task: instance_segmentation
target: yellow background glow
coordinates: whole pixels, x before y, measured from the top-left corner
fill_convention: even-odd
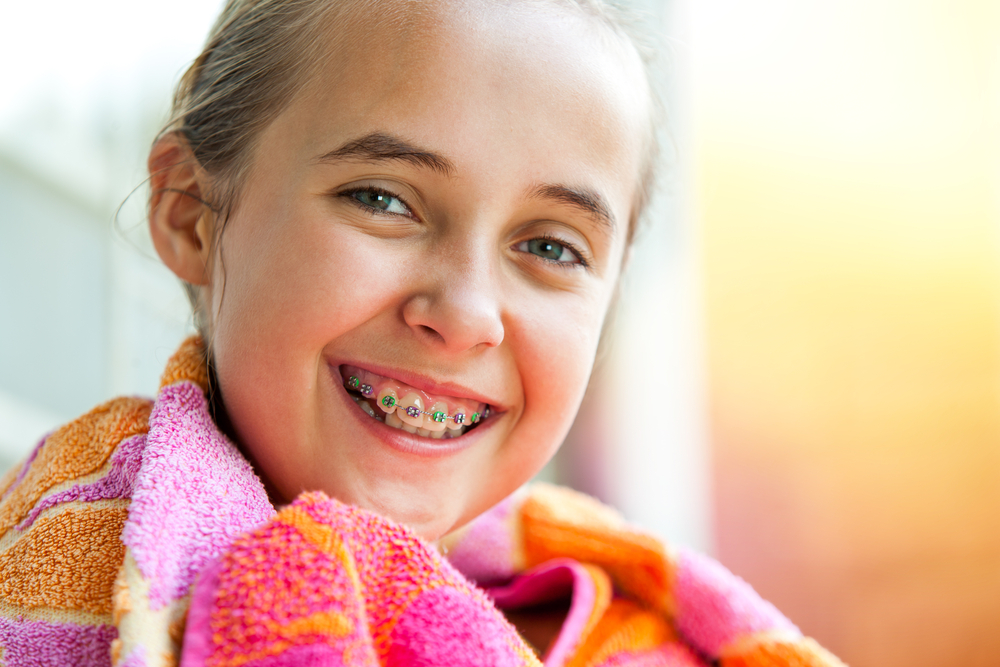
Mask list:
[[[702,239],[717,556],[810,633],[854,667],[1000,665],[1000,420],[1000,3],[938,0],[764,0],[752,3],[706,0],[690,3],[696,199]]]

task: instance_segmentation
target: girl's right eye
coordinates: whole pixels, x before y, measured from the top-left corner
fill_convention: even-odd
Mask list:
[[[412,213],[408,207],[401,199],[390,193],[380,189],[368,187],[366,188],[351,190],[341,194],[355,201],[362,207],[377,212],[412,217]]]

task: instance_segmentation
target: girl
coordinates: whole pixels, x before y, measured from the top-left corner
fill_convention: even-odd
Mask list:
[[[516,665],[564,665],[837,664],[741,582],[702,556],[673,553],[588,499],[546,486],[510,496],[548,460],[569,429],[588,381],[602,329],[643,203],[653,160],[652,104],[642,61],[608,8],[596,0],[421,1],[230,0],[176,94],[173,119],[150,151],[150,231],[160,258],[189,288],[201,336],[185,343],[168,365],[157,401],[114,400],[49,436],[5,485],[0,512],[0,636],[5,664],[244,665]],[[439,541],[451,564],[429,546]]]

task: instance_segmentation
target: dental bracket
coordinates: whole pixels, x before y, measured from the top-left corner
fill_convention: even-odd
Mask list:
[[[415,418],[422,414],[430,416],[435,423],[443,423],[450,420],[457,425],[465,425],[467,416],[460,412],[453,415],[448,415],[442,411],[423,411],[415,406],[409,406],[404,410],[407,416]],[[361,383],[359,378],[351,375],[344,384],[350,389],[357,390],[364,396],[370,398],[374,393],[374,388],[370,385]],[[474,424],[489,417],[491,408],[487,406],[482,413],[474,412],[467,423]],[[388,408],[396,406],[396,399],[391,396],[385,396],[382,400],[383,405]]]

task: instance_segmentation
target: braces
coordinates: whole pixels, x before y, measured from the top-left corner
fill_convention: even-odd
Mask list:
[[[409,406],[404,410],[407,416],[414,418],[422,414],[430,416],[434,422],[441,423],[450,420],[457,425],[465,425],[466,415],[460,412],[450,416],[442,411],[423,411],[414,406]],[[359,379],[355,376],[350,376],[345,383],[347,387],[358,391],[367,398],[371,398],[374,394],[373,386],[366,384],[361,384]],[[487,406],[482,413],[474,412],[469,420],[469,425],[474,424],[489,417],[491,407]],[[388,408],[395,407],[397,400],[391,396],[385,396],[382,400],[382,404]]]

